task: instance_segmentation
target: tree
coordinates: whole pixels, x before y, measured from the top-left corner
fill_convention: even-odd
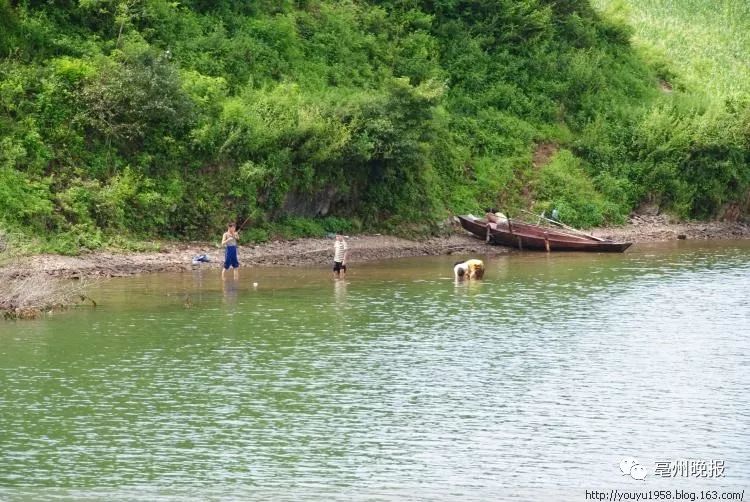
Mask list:
[[[132,150],[137,147],[147,134],[176,135],[182,133],[189,120],[191,108],[190,100],[182,89],[176,67],[170,62],[168,54],[151,48],[133,54],[117,51],[112,57],[100,59],[96,74],[82,89],[82,99],[85,106],[80,117],[94,132],[102,137],[107,145],[111,144],[126,150]]]

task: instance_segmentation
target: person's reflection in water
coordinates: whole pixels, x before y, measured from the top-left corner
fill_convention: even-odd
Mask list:
[[[454,281],[454,291],[457,293],[472,295],[477,294],[481,292],[482,288],[483,281],[466,280],[464,281]]]
[[[227,278],[222,282],[223,288],[223,294],[224,302],[229,305],[234,305],[237,303],[238,291],[238,280],[231,278]]]
[[[346,305],[347,287],[348,282],[345,280],[334,281],[334,298],[337,309],[344,307]]]
[[[334,333],[342,334],[346,332],[347,289],[348,282],[344,279],[340,279],[335,281],[334,282],[334,289],[333,293],[334,297],[333,322],[331,323],[332,329]]]
[[[198,300],[203,300],[203,294],[202,296],[204,286],[203,277],[203,270],[199,267],[193,268],[192,273],[193,290]]]

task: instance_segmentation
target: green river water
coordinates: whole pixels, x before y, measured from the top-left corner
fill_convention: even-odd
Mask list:
[[[670,489],[711,490],[750,489],[750,241],[638,245],[623,255],[516,253],[487,259],[486,280],[455,285],[451,268],[457,257],[420,258],[354,265],[345,281],[333,281],[327,268],[242,269],[240,280],[222,283],[215,269],[117,279],[96,285],[91,292],[99,307],[82,307],[34,321],[0,323],[0,500],[332,499],[585,500],[585,490],[621,488],[635,490]],[[722,477],[655,475],[656,461],[723,461]],[[632,455],[650,472],[644,481],[622,475],[617,463]]]

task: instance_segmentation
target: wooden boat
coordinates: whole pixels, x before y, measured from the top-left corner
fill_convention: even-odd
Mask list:
[[[563,229],[550,228],[509,219],[503,219],[493,222],[483,219],[466,216],[457,216],[464,229],[491,244],[508,246],[520,249],[552,251],[622,252],[633,244],[629,242],[617,242],[588,235],[581,232],[577,233]]]

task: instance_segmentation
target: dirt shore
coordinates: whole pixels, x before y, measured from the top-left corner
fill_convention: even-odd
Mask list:
[[[592,230],[590,234],[600,237],[618,241],[639,242],[651,242],[668,241],[678,239],[698,240],[741,239],[750,239],[750,225],[736,222],[691,222],[671,223],[666,215],[638,215],[631,217],[626,225],[615,227],[602,227]]]
[[[159,252],[135,253],[99,251],[75,257],[52,255],[40,255],[21,259],[1,269],[4,277],[19,278],[40,271],[55,277],[68,278],[129,276],[143,273],[188,270],[195,266],[191,263],[193,256],[207,254],[212,262],[200,266],[218,269],[223,259],[223,251],[211,243],[166,243]],[[362,235],[349,238],[349,259],[354,263],[405,257],[455,254],[461,256],[476,254],[487,255],[509,253],[507,247],[489,246],[457,227],[452,235],[417,241],[382,235]],[[590,232],[595,235],[621,241],[644,242],[665,241],[679,239],[727,239],[750,238],[750,226],[746,224],[717,222],[683,223],[674,224],[659,216],[635,216],[626,226],[598,228]],[[276,241],[254,246],[240,246],[240,258],[243,266],[313,266],[330,264],[333,243],[331,239],[306,238],[289,241]]]
[[[126,253],[99,251],[78,256],[40,255],[21,259],[3,269],[6,276],[22,277],[41,271],[51,276],[67,278],[128,276],[143,273],[188,270],[196,266],[219,269],[223,260],[223,250],[210,243],[181,243],[177,244],[165,244],[159,252],[135,253]],[[482,241],[460,232],[452,236],[415,241],[390,236],[374,235],[351,236],[348,240],[349,248],[349,260],[354,263],[415,256],[484,254],[501,254],[509,252],[506,248],[485,245]],[[253,246],[240,246],[239,253],[242,266],[307,266],[328,265],[332,259],[333,239],[304,238],[290,241],[275,241]],[[200,254],[206,254],[211,262],[198,265],[192,265],[192,258]]]

